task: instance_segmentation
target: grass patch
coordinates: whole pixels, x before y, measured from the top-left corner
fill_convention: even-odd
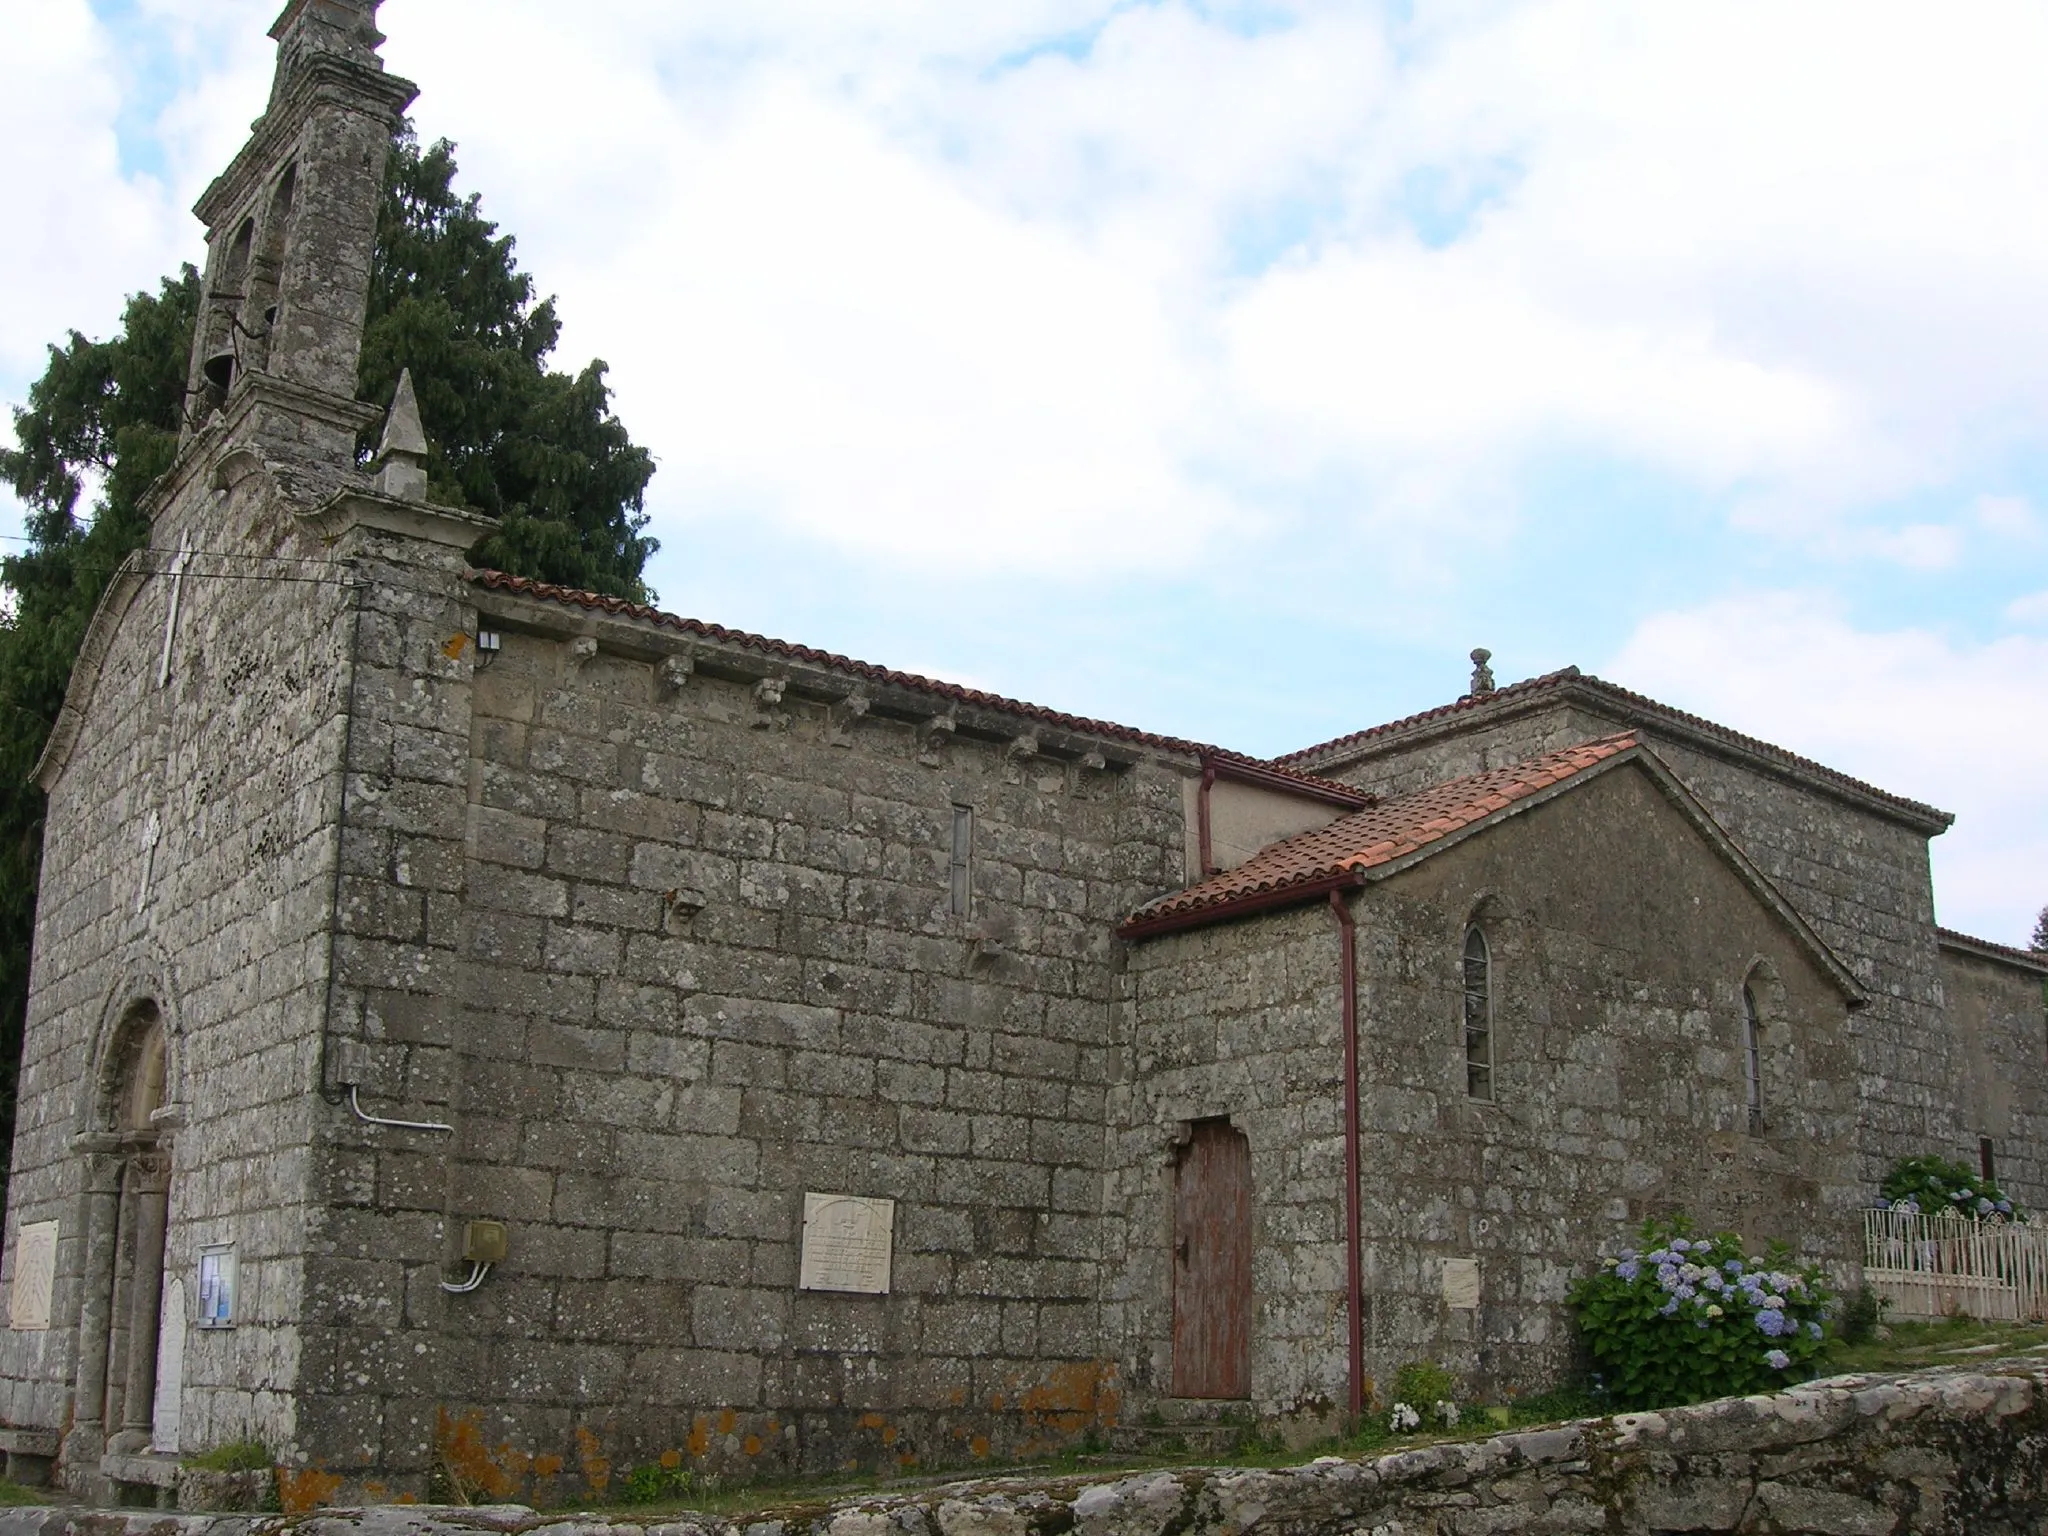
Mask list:
[[[1967,1364],[1972,1355],[1986,1358],[2048,1346],[2048,1326],[1981,1322],[1962,1317],[1940,1322],[1898,1322],[1877,1330],[1881,1336],[1856,1344],[1835,1344],[1826,1355],[1823,1369],[1826,1374],[1890,1372]]]
[[[272,1469],[275,1463],[266,1445],[256,1439],[246,1439],[226,1444],[185,1459],[183,1465],[198,1470],[226,1473],[265,1471]]]
[[[28,1487],[5,1479],[0,1479],[0,1506],[24,1506],[47,1505],[52,1501],[53,1489]]]

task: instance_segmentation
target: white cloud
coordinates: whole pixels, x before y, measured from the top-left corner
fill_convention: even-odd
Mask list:
[[[2048,627],[2048,589],[2015,600],[2006,607],[2005,614],[2009,621],[2018,625]]]
[[[1601,673],[1623,684],[1811,757],[1893,792],[1954,811],[1956,824],[1932,844],[1938,911],[1944,923],[2001,942],[2023,944],[2048,893],[2048,798],[2042,794],[2043,764],[2048,762],[2048,637],[2008,637],[1986,644],[1965,643],[1922,629],[1866,630],[1853,626],[1825,593],[1789,592],[1727,598],[1645,619]]]
[[[674,535],[699,516],[763,517],[788,534],[925,564],[1007,563],[1094,576],[1227,559],[1308,508],[1339,508],[1396,570],[1458,528],[1510,520],[1530,466],[1558,456],[1666,475],[1757,531],[1830,559],[1873,547],[1918,570],[1961,560],[1963,534],[1929,524],[1861,537],[1888,500],[1977,494],[1980,464],[2040,448],[2048,391],[2048,224],[2021,190],[2048,181],[2048,12],[2027,0],[1994,0],[1939,23],[1905,0],[1424,2],[1403,22],[1360,0],[1300,0],[1244,33],[1185,1],[1017,0],[963,6],[955,0],[628,0],[571,10],[533,0],[393,0],[383,15],[392,67],[421,81],[421,126],[459,139],[466,176],[564,307],[564,361],[606,356],[628,425],[662,457],[654,510]],[[245,131],[266,86],[268,0],[146,0],[110,35],[74,0],[49,0],[13,28],[0,82],[12,181],[49,209],[0,260],[20,302],[0,317],[0,379],[30,376],[38,344],[66,323],[104,324],[116,295],[197,249],[184,207]],[[146,63],[186,82],[157,118],[170,191],[119,168],[113,124]],[[2011,513],[1979,512],[1985,534],[2014,538]]]

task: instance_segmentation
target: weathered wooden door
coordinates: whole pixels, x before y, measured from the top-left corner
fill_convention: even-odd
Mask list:
[[[1223,1120],[1198,1121],[1177,1165],[1175,1217],[1173,1394],[1178,1397],[1235,1399],[1249,1397],[1252,1296],[1251,1186],[1249,1149],[1246,1137]]]

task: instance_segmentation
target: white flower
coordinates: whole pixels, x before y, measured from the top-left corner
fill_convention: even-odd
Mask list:
[[[1446,1400],[1439,1400],[1434,1405],[1435,1413],[1446,1428],[1456,1428],[1460,1419],[1460,1412],[1454,1403]]]
[[[1416,1410],[1404,1402],[1396,1402],[1389,1417],[1390,1427],[1394,1432],[1401,1433],[1411,1431],[1420,1427],[1421,1419]]]

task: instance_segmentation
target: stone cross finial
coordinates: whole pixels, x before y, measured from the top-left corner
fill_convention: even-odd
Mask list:
[[[429,449],[408,368],[402,372],[386,421],[376,458],[376,487],[385,495],[402,500],[425,500],[427,478],[423,465]]]
[[[1471,696],[1477,697],[1489,694],[1495,690],[1495,680],[1489,664],[1492,652],[1482,647],[1473,650],[1470,654],[1473,670],[1469,692]]]

